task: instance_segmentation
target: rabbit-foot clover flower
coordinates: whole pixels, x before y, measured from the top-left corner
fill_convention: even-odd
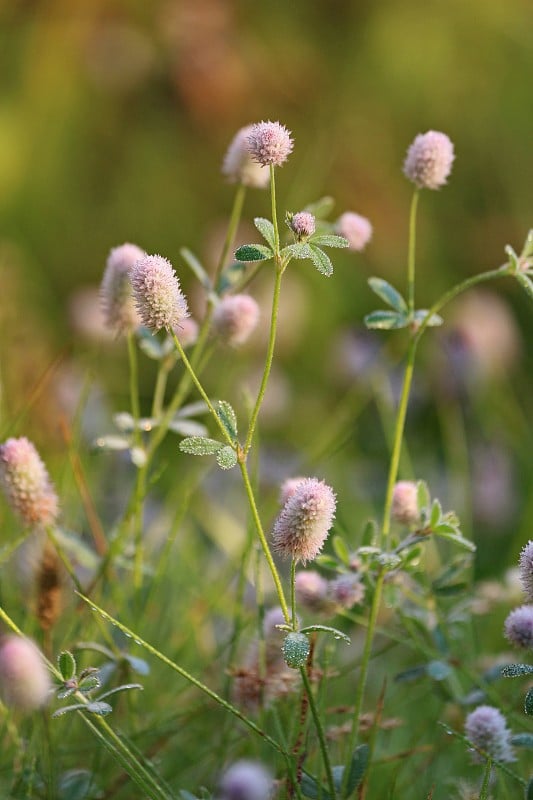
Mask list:
[[[229,767],[223,775],[219,784],[219,793],[216,800],[269,800],[272,794],[273,786],[273,780],[271,775],[261,763],[244,759],[236,762]]]
[[[533,648],[533,605],[523,605],[510,612],[505,621],[504,626],[505,635],[509,642],[517,647],[530,649]]]
[[[244,344],[256,327],[259,320],[259,307],[257,303],[250,295],[241,294],[224,297],[216,307],[213,316],[213,329],[223,343],[232,347]]]
[[[417,136],[409,147],[403,169],[405,176],[419,188],[438,189],[445,184],[451,170],[454,157],[454,149],[453,144],[447,135],[433,130]]]
[[[51,683],[49,674],[40,652],[36,645],[29,640],[17,635],[10,635],[0,640],[0,691],[3,700],[8,706],[27,712],[38,709],[45,705],[50,693]]]
[[[521,552],[519,560],[519,575],[522,586],[527,599],[529,602],[533,602],[533,541],[530,539]]]
[[[304,563],[315,558],[322,548],[333,522],[336,505],[336,497],[333,489],[323,482],[315,478],[309,478],[302,481],[284,505],[274,525],[273,532],[273,549],[283,556]]]
[[[372,238],[373,229],[369,220],[365,217],[354,212],[348,211],[342,214],[337,220],[334,227],[336,234],[342,236],[348,240],[349,245],[349,249],[358,252],[362,251]]]
[[[292,494],[294,494],[296,489],[306,478],[303,476],[296,476],[298,477],[288,478],[281,484],[280,491],[280,497],[279,499],[280,505],[284,505]]]
[[[269,181],[269,171],[263,169],[261,164],[252,158],[248,144],[248,139],[252,131],[253,126],[249,125],[240,129],[235,135],[229,146],[224,158],[222,168],[223,175],[231,182],[254,188],[267,188]]]
[[[142,249],[133,244],[126,243],[112,249],[108,256],[105,269],[100,288],[100,297],[106,325],[117,334],[136,329],[140,324],[140,319],[136,309],[130,277],[130,272],[135,263],[146,255]]]
[[[56,521],[59,511],[59,503],[58,498],[45,466],[33,444],[25,437],[8,439],[0,448],[0,483],[9,504],[27,526],[40,527],[51,525]]]
[[[337,578],[329,582],[328,593],[331,600],[335,605],[343,609],[349,609],[363,601],[365,593],[365,586],[359,578],[353,575],[342,575]]]
[[[305,211],[301,211],[287,216],[287,223],[294,234],[298,242],[304,242],[315,233],[316,227],[316,222],[315,217],[312,213]]]
[[[136,304],[143,324],[155,333],[163,328],[169,330],[176,327],[189,315],[186,298],[181,290],[179,280],[170,262],[160,255],[146,255],[136,263],[131,271],[131,280]]]
[[[392,504],[392,516],[395,521],[409,525],[416,523],[419,519],[419,514],[417,496],[417,486],[416,482],[410,481],[399,481],[394,485]]]
[[[281,166],[285,162],[292,151],[294,143],[289,130],[279,122],[262,121],[253,125],[247,138],[249,151],[253,160],[263,166]]]
[[[329,605],[328,596],[328,581],[320,575],[317,571],[311,570],[303,570],[296,573],[295,580],[295,593],[298,604],[310,611],[319,611],[324,610]]]
[[[481,705],[467,716],[465,723],[465,735],[473,745],[483,751],[494,760],[504,762],[510,762],[515,760],[510,741],[511,731],[507,728],[505,718],[498,709],[487,705]],[[478,762],[483,760],[480,754],[474,754],[474,760]]]

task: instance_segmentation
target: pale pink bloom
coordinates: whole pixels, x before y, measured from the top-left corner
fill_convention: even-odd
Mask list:
[[[7,705],[27,712],[35,710],[45,705],[49,696],[51,685],[50,676],[39,650],[33,642],[20,636],[10,635],[0,640],[0,689],[3,700]]]
[[[104,316],[107,326],[117,333],[121,333],[133,330],[141,324],[135,305],[130,277],[131,270],[137,261],[146,256],[145,252],[135,244],[126,243],[112,249],[109,253],[100,289],[100,294]]]
[[[272,797],[273,783],[272,776],[260,762],[245,760],[240,760],[231,765],[222,776],[219,786],[220,787],[219,800],[268,800]]]
[[[288,501],[289,497],[293,495],[297,488],[302,482],[307,479],[303,476],[296,476],[298,477],[289,478],[285,480],[282,484],[280,488],[280,497],[279,499],[280,505],[284,505]]]
[[[533,648],[533,605],[523,605],[510,612],[505,621],[504,627],[506,638],[517,647],[531,649]]]
[[[131,279],[136,303],[143,325],[155,332],[163,328],[169,330],[178,326],[189,314],[186,299],[181,290],[179,280],[170,262],[166,259],[159,255],[145,255],[141,260],[137,261],[131,271]]]
[[[191,316],[181,320],[181,321],[174,331],[183,348],[189,347],[195,344],[198,338],[199,327],[197,322]]]
[[[59,501],[45,466],[33,444],[25,437],[8,439],[0,448],[0,483],[10,506],[20,517],[26,526],[45,526],[55,524],[59,510]]]
[[[335,232],[339,235],[344,237],[348,240],[350,249],[354,251],[362,251],[370,241],[372,236],[373,230],[371,223],[366,217],[351,211],[347,211],[342,214],[335,223]]]
[[[404,174],[419,188],[437,189],[444,185],[451,171],[454,155],[454,145],[446,134],[434,131],[429,131],[418,135],[410,146],[404,164]]]
[[[287,558],[291,558],[304,563],[315,558],[322,548],[333,522],[336,504],[335,492],[326,484],[314,477],[303,480],[284,505],[275,523],[273,530],[273,546],[275,551]]]
[[[218,336],[225,344],[234,347],[245,343],[256,327],[259,320],[259,307],[257,303],[251,296],[244,294],[226,295],[216,307],[213,316],[213,329]]]
[[[533,603],[533,541],[530,540],[521,551],[519,561],[519,571],[520,581],[528,601]]]
[[[273,165],[274,166],[281,166],[287,159],[293,148],[293,141],[291,137],[290,132],[287,128],[278,122],[262,122],[254,124],[248,137],[248,145],[252,158],[257,162],[263,166]]]
[[[252,131],[253,126],[249,125],[242,128],[237,132],[229,146],[223,161],[222,172],[231,182],[237,182],[249,187],[258,188],[267,188],[270,179],[269,171],[264,169],[251,155],[248,144],[248,139]]]
[[[419,519],[418,503],[417,498],[417,486],[416,482],[410,481],[400,481],[396,483],[393,491],[392,508],[392,518],[398,522],[409,525],[416,523]]]
[[[505,718],[498,709],[487,705],[481,705],[467,716],[465,724],[465,735],[473,745],[483,751],[491,758],[497,761],[510,762],[515,760],[510,741],[511,731],[507,728]],[[482,760],[481,754],[477,754],[474,759],[478,762]]]
[[[365,587],[361,580],[353,575],[345,574],[329,582],[328,593],[331,600],[338,606],[344,609],[349,609],[363,601],[365,593]]]
[[[291,230],[293,231],[298,241],[304,241],[314,234],[316,229],[316,221],[313,213],[302,211],[292,215],[289,222]]]

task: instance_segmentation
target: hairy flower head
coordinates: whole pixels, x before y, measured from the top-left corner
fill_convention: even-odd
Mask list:
[[[444,185],[451,171],[454,155],[454,145],[446,134],[434,131],[429,131],[418,135],[409,147],[403,169],[405,176],[419,188],[437,189]]]
[[[272,794],[273,786],[273,780],[271,775],[268,771],[260,762],[247,760],[239,760],[230,766],[223,775],[219,784],[219,793],[216,800],[269,800]]]
[[[483,751],[494,760],[506,762],[515,761],[510,741],[511,732],[506,726],[505,718],[498,709],[487,705],[481,705],[467,716],[465,723],[465,735],[475,747]],[[482,754],[475,754],[474,759],[478,762],[483,760]]]
[[[59,508],[58,498],[45,466],[33,444],[25,437],[8,439],[0,448],[0,483],[10,506],[19,516],[25,525],[34,527],[52,525],[57,519]]]
[[[253,160],[264,166],[281,166],[287,159],[293,148],[293,140],[288,129],[279,122],[263,121],[253,125],[248,136],[248,148]]]
[[[298,477],[288,478],[281,484],[280,491],[280,497],[279,499],[280,505],[284,505],[289,498],[294,493],[296,489],[302,482],[307,479],[303,476],[296,476]]]
[[[252,158],[247,140],[252,132],[253,125],[249,125],[242,128],[237,132],[229,146],[223,161],[222,172],[230,182],[237,182],[249,187],[258,188],[267,188],[269,181],[269,171],[263,169],[261,164]]]
[[[257,303],[250,295],[242,294],[225,296],[216,307],[213,316],[213,329],[218,336],[225,344],[234,347],[245,343],[256,327],[259,320],[259,307]]]
[[[395,521],[409,525],[416,523],[419,519],[418,503],[417,498],[417,484],[413,481],[399,481],[394,485],[392,504],[392,516]]]
[[[181,290],[179,280],[170,262],[166,259],[159,255],[146,255],[136,263],[131,271],[131,281],[133,288],[136,305],[143,324],[148,328],[155,332],[163,328],[169,330],[178,326],[188,315],[187,301]]]
[[[289,226],[299,242],[306,240],[315,233],[316,227],[316,222],[315,217],[312,213],[305,211],[301,211],[289,216],[288,222]]]
[[[519,560],[519,577],[525,594],[528,601],[533,603],[533,541],[530,539],[521,552]]]
[[[362,251],[372,238],[373,229],[371,223],[366,217],[351,211],[346,211],[337,220],[335,224],[335,232],[339,235],[344,237],[348,240],[350,249],[354,251]]]
[[[354,575],[345,574],[329,582],[328,591],[329,596],[332,602],[339,607],[345,609],[350,609],[355,605],[361,603],[364,598],[365,592],[365,587],[362,581]]]
[[[47,701],[51,687],[51,683],[49,674],[39,650],[33,642],[20,636],[10,635],[0,640],[0,692],[6,705],[28,712],[42,707]]]
[[[533,648],[533,605],[523,605],[510,612],[505,621],[504,625],[505,635],[509,642],[517,647],[530,649]]]
[[[333,522],[336,505],[336,496],[330,486],[315,478],[307,478],[301,482],[282,508],[273,528],[273,546],[275,551],[287,558],[292,558],[303,563],[314,559],[320,551],[326,539]]]
[[[100,290],[101,302],[106,324],[109,328],[119,334],[136,328],[141,324],[135,305],[130,277],[130,272],[135,263],[145,256],[145,252],[135,244],[126,243],[112,249],[108,256]]]

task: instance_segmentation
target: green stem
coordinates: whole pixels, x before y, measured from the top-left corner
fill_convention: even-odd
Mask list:
[[[152,418],[158,419],[161,416],[164,403],[164,398],[169,371],[166,360],[164,358],[160,363],[156,378],[156,384],[154,390],[151,413]]]
[[[296,603],[295,590],[296,564],[296,559],[293,558],[291,562],[291,575],[290,579],[291,583],[291,602],[292,624],[293,630],[296,631],[297,629]]]
[[[237,189],[234,200],[226,235],[220,257],[214,275],[212,285],[215,292],[216,292],[217,283],[226,262],[228,255],[233,244],[242,213],[243,206],[246,193],[246,187],[241,183]]]
[[[479,800],[487,800],[492,769],[492,759],[488,758],[486,762],[482,784],[479,797]]]
[[[330,797],[334,800],[337,796],[325,735],[319,713],[317,708],[307,672],[305,667],[300,667],[300,671],[302,679],[308,699],[318,738],[324,764],[327,780]]]
[[[280,249],[279,245],[280,243],[277,216],[276,191],[275,182],[275,168],[272,164],[269,166],[270,172],[271,205],[272,219],[274,230],[274,239],[275,243],[274,254],[278,258]]]
[[[291,625],[291,618],[283,590],[279,574],[273,559],[262,525],[259,515],[252,487],[250,481],[246,463],[242,461],[239,464],[241,471],[246,492],[261,545],[271,573],[277,592],[280,605],[287,625]]]
[[[138,381],[138,366],[136,349],[134,336],[132,332],[128,332],[127,339],[128,349],[130,381],[129,383],[130,393],[130,401],[133,419],[134,419],[134,429],[133,433],[134,441],[137,446],[141,446],[141,435],[138,425],[140,417],[140,407]]]
[[[413,314],[415,307],[415,266],[416,244],[416,220],[419,196],[420,194],[420,189],[415,189],[411,203],[409,221],[409,235],[408,258],[408,306],[410,315]]]

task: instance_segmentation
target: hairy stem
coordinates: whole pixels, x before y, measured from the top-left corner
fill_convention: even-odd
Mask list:
[[[330,797],[335,800],[337,796],[325,735],[325,734],[315,701],[308,675],[305,667],[300,667],[300,672],[309,703],[309,705],[315,726],[318,738],[326,775]]]

